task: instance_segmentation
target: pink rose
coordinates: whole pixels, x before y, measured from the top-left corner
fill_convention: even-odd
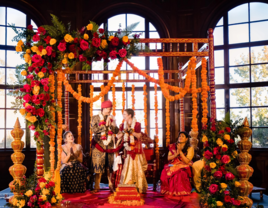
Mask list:
[[[110,52],[109,55],[111,58],[112,59],[116,59],[117,57],[117,52],[114,50]]]
[[[49,88],[46,84],[44,87],[44,91],[47,92],[49,91]]]
[[[236,206],[240,206],[241,202],[240,201],[233,198],[231,198],[231,203]]]
[[[42,59],[40,55],[35,54],[32,58],[32,61],[36,63],[40,62]]]
[[[37,29],[38,33],[38,34],[45,35],[46,34],[46,30],[42,27],[40,27]]]
[[[89,45],[87,41],[83,40],[80,42],[80,48],[85,51],[86,50],[89,48]]]
[[[34,134],[35,137],[39,137],[40,136],[39,132],[36,131]],[[39,186],[39,188],[40,188],[40,187]]]
[[[23,99],[24,99],[27,104],[30,100],[31,102],[31,96],[29,94],[25,94],[27,95],[24,95]]]
[[[209,190],[211,194],[215,194],[218,190],[218,185],[214,184],[211,184],[209,188]]]
[[[66,50],[66,43],[64,42],[60,42],[59,46],[58,44],[58,49],[62,52]]]
[[[121,58],[122,56],[122,58],[126,56],[127,54],[127,53],[126,49],[120,49],[118,53]]]
[[[220,179],[222,176],[222,172],[221,171],[217,171],[214,173],[214,177],[218,179]]]
[[[221,159],[222,163],[226,164],[230,162],[230,157],[228,155],[224,155]]]
[[[119,44],[119,38],[118,37],[114,37],[111,41],[112,45],[114,46],[118,46]]]
[[[29,107],[28,105],[25,109],[26,111],[31,113],[34,107],[29,105]]]
[[[49,78],[45,78],[41,80],[41,84],[44,85],[48,85],[49,83]]]
[[[47,46],[46,49],[48,57],[49,56],[52,54],[52,47],[51,46]]]
[[[38,108],[40,109],[37,109],[37,114],[41,117],[43,117],[45,113],[43,109],[42,108]]]
[[[39,99],[42,100],[44,100],[45,96],[43,93],[39,95]]]
[[[229,172],[225,175],[225,179],[228,180],[232,180],[236,177],[230,172]]]
[[[50,133],[45,130],[43,130],[44,135],[47,135],[45,136],[50,135],[48,134]]]
[[[40,41],[40,36],[37,34],[35,34],[32,39],[33,39],[34,42],[36,42]]]
[[[26,84],[22,87],[26,90],[25,91],[29,93],[30,91],[31,93],[31,89],[32,89],[30,85],[28,84]]]
[[[219,147],[215,147],[213,150],[213,154],[215,155],[219,154],[219,150],[220,148]]]
[[[31,130],[35,130],[35,126],[33,124],[29,126],[30,131]]]
[[[85,57],[81,54],[80,56],[79,54],[79,58],[80,62],[83,62],[87,60],[86,57]]]
[[[224,192],[225,195],[229,195],[231,193],[227,190],[225,191]]]
[[[51,206],[51,205],[48,201],[47,203],[46,201],[45,206],[44,208],[50,208]]]
[[[208,150],[206,150],[204,154],[204,157],[209,160],[209,158],[210,160],[212,156],[213,158],[213,154]]]
[[[101,40],[100,38],[93,38],[92,40],[92,44],[93,46],[98,48],[100,46]]]

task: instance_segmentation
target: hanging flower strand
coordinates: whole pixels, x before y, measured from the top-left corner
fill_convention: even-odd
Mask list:
[[[192,86],[192,91],[191,89],[192,95],[192,100],[193,104],[192,115],[193,116],[191,126],[194,132],[198,132],[197,117],[198,112],[197,108],[198,110],[197,101],[197,97],[196,80],[196,70],[195,72],[196,62],[194,57],[194,59],[192,58],[194,61],[191,66],[191,70]]]
[[[78,125],[77,127],[78,131],[78,144],[82,145],[81,144],[81,141],[82,137],[81,139],[82,129],[82,101],[80,100],[78,100]],[[78,93],[81,97],[82,93],[81,84],[79,84],[78,87]]]
[[[201,97],[202,103],[202,121],[201,119],[202,125],[203,127],[207,125],[208,119],[207,120],[208,109],[207,100],[208,96],[208,92],[209,88],[207,82],[207,62],[206,58],[202,58],[202,62],[201,77],[202,82],[201,83],[201,91],[202,99]]]
[[[155,91],[154,95],[154,99],[155,115],[155,140],[156,148],[155,146],[156,152],[156,154],[159,154],[159,145],[158,141],[159,143],[158,130],[158,105],[157,90],[157,86],[155,83],[154,87]]]
[[[94,103],[92,101],[90,104],[90,124],[93,116],[93,107]],[[93,98],[94,86],[92,85],[90,85],[90,98]],[[91,126],[90,128],[90,145],[91,147],[93,137],[93,132]],[[90,147],[90,152],[91,150],[91,149]]]
[[[131,94],[132,100],[132,108],[134,111],[135,113],[135,85],[132,85],[132,96]]]
[[[165,105],[166,109],[166,146],[167,148],[170,143],[170,118],[169,101],[170,100],[166,99],[166,107]],[[168,93],[169,95],[169,92]]]
[[[147,91],[146,90],[147,86],[145,83],[143,87],[144,102],[144,120],[145,130],[145,134],[148,134],[147,127],[148,123],[147,122]]]

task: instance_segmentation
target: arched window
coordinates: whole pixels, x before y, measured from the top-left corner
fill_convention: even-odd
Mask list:
[[[10,25],[14,25],[18,29],[26,28],[26,26],[32,24],[34,29],[37,29],[37,27],[33,20],[29,18],[26,14],[20,11],[13,8],[5,7],[0,7],[0,149],[11,148],[11,142],[13,141],[13,137],[11,135],[11,131],[13,128],[17,117],[19,118],[22,130],[26,130],[26,124],[24,119],[19,112],[15,114],[12,108],[12,103],[16,99],[10,94],[10,90],[14,89],[14,84],[15,86],[17,80],[15,76],[16,72],[16,66],[24,63],[24,60],[20,58],[20,56],[15,50],[16,42],[12,41],[13,38],[16,34]],[[30,134],[26,131],[22,139],[25,143],[26,134]],[[27,146],[29,149],[29,142]],[[30,142],[34,144],[36,143]]]
[[[108,18],[105,23],[101,25],[102,29],[106,24],[109,32],[116,32],[120,29],[124,30],[126,28],[136,34],[140,34],[140,38],[159,38],[159,35],[156,29],[151,22],[149,22],[146,18],[133,14],[128,13],[126,14],[121,14]],[[127,82],[126,84],[125,82],[126,90],[125,96],[126,100],[125,108],[132,108],[132,99],[131,95],[132,91],[132,85],[135,85],[135,111],[137,120],[141,123],[143,133],[144,131],[144,114],[143,87],[146,82]],[[147,107],[148,133],[153,140],[155,133],[155,119],[154,96],[154,84],[150,83],[146,83],[147,87]],[[132,57],[130,61],[137,67],[142,70],[157,70],[157,57]],[[116,83],[116,112],[117,126],[123,121],[122,114],[122,83]],[[158,116],[159,138],[159,146],[162,147],[163,145],[163,133],[162,110],[162,94],[160,88],[158,88]],[[103,62],[94,62],[92,65],[92,70],[103,70],[104,68]],[[94,103],[93,114],[97,114],[101,107],[101,101],[99,101]],[[118,61],[112,61],[108,63],[107,70],[114,70],[118,63]],[[142,77],[136,73],[132,73],[134,74],[129,74],[129,79],[142,79]],[[96,95],[100,90],[101,83],[94,83],[94,89]],[[92,78],[95,79],[108,79],[111,77],[102,77],[102,75],[97,75]],[[133,70],[124,62],[122,70]],[[109,99],[112,101],[112,91],[110,90],[107,97]],[[121,77],[122,81],[126,79],[126,74],[122,74]],[[150,75],[156,78],[158,74],[151,73]],[[156,47],[161,50],[161,43]],[[150,46],[150,48],[155,50],[155,45]]]
[[[246,3],[238,6],[225,13],[216,25],[214,33],[215,39],[215,74],[216,88],[217,118],[220,119],[229,111],[232,119],[243,118],[247,116],[251,127],[253,131],[252,140],[253,147],[259,148],[262,147],[268,147],[268,84],[268,21],[268,4],[264,3],[255,2],[253,3]]]

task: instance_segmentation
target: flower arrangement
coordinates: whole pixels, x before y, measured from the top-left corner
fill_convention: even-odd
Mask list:
[[[82,101],[80,100],[78,100],[78,124],[77,129],[78,127],[78,143],[81,144],[82,126]],[[78,87],[78,93],[81,97],[82,94],[82,91],[81,84],[79,84]]]
[[[148,124],[147,117],[147,93],[146,88],[147,90],[147,86],[145,83],[143,87],[143,91],[144,99],[143,97],[144,103],[144,120],[145,130],[145,134],[148,134],[147,129]]]
[[[191,90],[192,94],[192,100],[193,104],[192,115],[193,118],[192,119],[191,126],[194,132],[198,132],[197,116],[198,112],[197,100],[197,96],[196,81],[196,75],[195,71],[196,63],[196,58],[190,58],[194,61],[192,61],[191,72],[192,86]]]
[[[241,204],[238,198],[240,182],[239,184],[238,174],[235,168],[238,154],[236,150],[234,140],[237,136],[241,126],[238,125],[239,121],[233,122],[229,119],[227,114],[225,121],[216,121],[212,119],[208,125],[203,127],[202,136],[202,140],[204,147],[202,151],[204,162],[204,167],[203,171],[201,175],[201,204],[207,207],[222,207],[226,208],[243,207],[247,207]]]
[[[206,58],[202,58],[202,62],[201,77],[202,82],[201,83],[201,91],[202,99],[201,97],[202,103],[202,126],[206,125],[208,120],[207,117],[208,111],[208,107],[207,103],[208,93],[207,74],[207,62]]]

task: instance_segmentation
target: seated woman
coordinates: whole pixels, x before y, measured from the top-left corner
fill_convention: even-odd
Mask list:
[[[190,195],[192,189],[190,181],[191,173],[190,167],[192,164],[192,159],[194,155],[194,149],[190,146],[189,135],[185,132],[180,132],[177,143],[169,145],[169,149],[168,158],[169,163],[165,165],[163,170],[161,174],[161,193],[164,194],[179,196],[186,195]]]
[[[73,135],[70,131],[66,131],[63,136],[63,138],[65,143],[66,144],[62,145],[62,149],[61,160],[62,164],[60,172],[61,180],[61,193],[82,193],[86,191],[86,168],[81,164],[83,159],[83,155],[82,146],[74,143],[74,139]]]

